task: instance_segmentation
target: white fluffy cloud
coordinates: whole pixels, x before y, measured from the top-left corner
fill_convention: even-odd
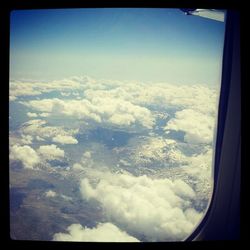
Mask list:
[[[52,198],[56,196],[57,194],[57,193],[51,190],[50,190],[46,192],[45,191],[45,196],[51,198],[52,196]]]
[[[39,82],[15,81],[11,81],[10,84],[10,100],[14,100],[18,97],[25,96],[35,96],[39,95],[43,93],[47,93],[53,91],[65,91],[78,90],[82,88],[83,88],[84,84],[88,82],[89,83],[91,82],[91,78],[87,77],[73,77],[68,79],[56,80],[48,82]]]
[[[50,116],[50,113],[47,113],[46,112],[38,114],[40,117],[46,117]]]
[[[212,177],[212,168],[213,150],[210,148],[203,153],[189,157],[185,157],[188,162],[189,168],[185,168],[186,173],[195,177],[198,178],[200,183],[201,183],[202,180],[210,180]]]
[[[9,96],[9,101],[15,101],[17,99],[16,96]]]
[[[111,223],[99,223],[96,228],[90,228],[84,227],[84,228],[79,224],[74,224],[70,225],[67,229],[68,233],[57,233],[53,236],[53,240],[56,241],[71,241],[92,242],[137,242],[139,241],[135,238],[129,235],[125,232],[120,230],[118,227]]]
[[[65,153],[64,150],[60,149],[60,148],[53,144],[51,145],[43,145],[39,147],[37,151],[42,157],[44,159],[50,160],[59,159],[63,158]]]
[[[20,143],[23,144],[32,144],[33,140],[33,137],[30,135],[23,135],[22,133]]]
[[[38,113],[27,112],[27,116],[31,118],[43,117],[47,117],[51,114],[47,113],[42,113],[36,114]]]
[[[36,113],[28,112],[27,111],[27,116],[30,117],[34,118],[38,116]]]
[[[82,100],[63,100],[56,98],[51,99],[33,100],[26,102],[20,102],[23,104],[37,111],[59,114],[66,116],[72,116],[81,119],[92,120],[98,123],[102,123],[115,126],[122,127],[127,127],[133,125],[139,125],[146,128],[151,128],[154,124],[154,119],[151,113],[147,108],[136,105],[122,99],[113,98],[108,98],[103,96],[94,98],[90,101],[86,99]]]
[[[39,89],[39,86],[37,89],[36,84],[35,84],[31,82],[12,81],[11,81],[10,84],[10,95],[12,99],[21,96],[32,96],[39,95],[43,92]]]
[[[215,120],[214,117],[209,116],[193,110],[191,109],[184,109],[184,110],[177,112],[176,111],[175,117],[170,120],[167,124],[165,128],[165,130],[172,130],[181,131],[185,132],[185,135],[184,140],[189,143],[199,144],[200,143],[211,143],[213,139],[213,133]]]
[[[195,194],[192,188],[183,181],[179,179],[172,181],[169,179],[152,179],[146,176],[137,177],[124,173],[122,174],[98,173],[99,181],[96,185],[91,184],[90,179],[84,178],[81,182],[80,189],[85,200],[94,199],[100,202],[106,212],[108,218],[113,221],[118,225],[122,225],[130,235],[136,235],[145,236],[148,241],[161,241],[182,240],[191,233],[201,216],[198,212],[191,207],[191,200],[195,198]]]
[[[27,122],[23,124],[20,130],[21,133],[27,135],[33,136],[38,140],[43,140],[44,138],[49,139],[53,138],[52,139],[56,138],[55,140],[60,143],[60,142],[67,141],[71,141],[71,143],[76,142],[72,136],[78,132],[78,129],[67,129],[67,130],[62,126],[51,126],[46,124],[48,123],[44,120],[39,119],[35,119]]]
[[[72,167],[74,169],[72,170],[80,171],[84,170],[84,168],[81,164],[77,163],[74,163]]]
[[[40,157],[32,147],[26,145],[24,146],[15,145],[10,148],[10,159],[13,160],[20,160],[23,164],[24,168],[28,168],[33,169],[35,165],[39,163],[40,161]]]
[[[62,144],[76,144],[78,143],[77,139],[74,138],[74,137],[67,135],[59,135],[61,134],[57,135],[51,140],[54,142]]]

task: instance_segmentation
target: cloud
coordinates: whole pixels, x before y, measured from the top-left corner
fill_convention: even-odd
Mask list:
[[[56,241],[80,241],[85,242],[83,241],[90,242],[139,242],[137,239],[129,235],[125,232],[120,230],[118,227],[111,223],[100,223],[94,228],[90,228],[84,227],[84,228],[79,224],[74,224],[70,225],[67,229],[68,233],[57,233],[53,236],[53,240]]]
[[[80,163],[75,163],[72,165],[72,169],[76,171],[80,171],[81,173],[87,166],[87,168],[93,166],[94,162],[93,163],[92,155],[91,151],[85,151],[82,156],[81,159]]]
[[[60,197],[67,201],[73,201],[73,198],[62,194],[61,193]]]
[[[43,140],[44,138],[49,139],[57,138],[58,142],[63,140],[67,141],[71,140],[71,142],[75,141],[71,138],[75,139],[71,136],[75,134],[80,130],[76,129],[67,129],[67,130],[62,126],[49,126],[45,120],[38,119],[34,119],[24,123],[19,131],[23,134],[34,136],[37,140]]]
[[[63,144],[76,144],[78,143],[77,139],[74,138],[74,137],[67,135],[59,135],[55,136],[52,140],[54,142],[60,143]]]
[[[54,197],[58,194],[57,193],[51,190],[50,190],[46,192],[45,191],[45,196],[48,197]]]
[[[14,96],[9,96],[9,101],[14,101],[18,98]]]
[[[87,151],[83,153],[83,158],[86,159],[91,159],[92,154],[91,151]]]
[[[70,96],[71,94],[72,93],[62,92],[61,91],[61,95],[64,96]]]
[[[36,113],[28,112],[27,111],[27,116],[30,117],[34,118],[38,116]]]
[[[100,202],[108,218],[112,221],[126,229],[127,232],[132,235],[137,235],[137,238],[146,237],[147,241],[170,241],[181,240],[188,236],[197,224],[202,215],[192,208],[192,200],[195,199],[195,193],[192,188],[181,179],[171,181],[170,179],[152,179],[146,176],[142,176],[136,177],[126,173],[120,174],[100,173],[95,176],[100,180],[95,184],[91,184],[91,179],[85,178],[81,181],[80,189],[84,199],[88,200],[93,199]]]
[[[189,143],[198,144],[203,143],[208,144],[212,143],[213,139],[213,135],[215,119],[209,115],[205,115],[199,112],[195,111],[191,109],[185,109],[183,110],[175,113],[175,118],[172,118],[167,124],[164,129],[168,131],[169,130],[183,131],[185,134],[184,140]]]
[[[211,148],[207,148],[203,153],[194,155],[186,158],[190,167],[184,169],[186,173],[187,174],[196,178],[199,179],[198,183],[202,183],[202,181],[206,180],[210,182],[212,177],[212,167],[213,151]]]
[[[39,163],[40,161],[40,157],[32,147],[26,145],[24,146],[15,145],[10,148],[10,159],[13,160],[20,160],[25,168],[28,168],[33,169],[35,165]]]
[[[87,82],[91,82],[91,78],[83,77],[73,77],[68,79],[56,80],[47,82],[21,81],[11,81],[10,84],[10,98],[11,100],[15,100],[19,97],[26,96],[35,96],[40,95],[43,93],[48,93],[54,91],[65,91],[78,90],[82,88],[84,83]]]
[[[41,117],[47,117],[51,115],[48,113],[39,113],[38,115]]]
[[[27,112],[27,116],[31,118],[43,117],[47,117],[51,114],[47,113],[40,113],[36,114],[38,113]]]
[[[75,170],[77,171],[80,170],[80,171],[84,170],[84,168],[81,164],[77,163],[74,163],[72,167],[74,171]]]
[[[29,135],[23,135],[22,133],[21,137],[21,141],[20,139],[21,144],[32,144],[33,140],[33,137]]]
[[[109,98],[102,96],[104,97],[97,97],[90,100],[85,99],[83,100],[64,100],[56,98],[51,99],[33,100],[25,102],[20,102],[24,105],[33,109],[37,111],[45,112],[67,116],[75,117],[79,119],[91,120],[98,123],[102,123],[107,125],[111,125],[119,127],[140,126],[150,129],[154,124],[154,119],[151,113],[147,108],[136,105],[122,99],[113,98]]]
[[[10,84],[10,96],[13,98],[11,99],[15,98],[15,99],[20,96],[32,96],[39,95],[43,92],[36,87],[36,84],[35,84],[31,82],[12,81],[11,81]]]
[[[50,160],[58,159],[63,158],[65,154],[64,150],[60,149],[60,148],[53,144],[51,145],[44,145],[39,147],[37,151],[41,156],[43,159]]]
[[[39,136],[37,136],[35,137],[37,141],[44,141],[44,139]]]
[[[101,98],[99,97],[94,97],[91,101],[96,108],[98,108],[98,114],[103,118],[105,122],[111,125],[128,127],[134,125],[140,125],[145,128],[150,129],[152,128],[155,122],[150,110],[144,107],[137,105],[125,100],[117,98],[107,98],[106,96]]]

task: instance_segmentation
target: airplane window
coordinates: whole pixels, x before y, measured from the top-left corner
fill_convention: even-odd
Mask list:
[[[10,233],[13,240],[127,242],[150,242],[183,241],[194,231],[206,213],[213,192],[213,159],[216,133],[225,27],[224,12],[215,10],[151,8],[87,8],[76,9],[15,10],[11,12],[10,25],[10,93],[9,97],[10,197]]]

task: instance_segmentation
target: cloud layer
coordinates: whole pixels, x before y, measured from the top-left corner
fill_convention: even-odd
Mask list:
[[[165,83],[154,83],[154,84],[112,81],[106,80],[97,80],[84,76],[86,77],[77,77],[44,83],[29,83],[25,82],[11,83],[10,95],[12,99],[21,96],[37,95],[54,91],[58,91],[61,93],[60,98],[45,98],[37,100],[23,101],[19,101],[33,112],[28,112],[28,116],[33,117],[42,116],[42,114],[51,115],[60,115],[64,117],[74,117],[80,120],[90,121],[103,125],[129,129],[152,129],[155,124],[155,115],[152,111],[152,107],[158,107],[166,109],[173,108],[178,109],[176,120],[172,120],[167,126],[167,128],[179,129],[187,132],[191,118],[201,126],[205,121],[205,125],[201,128],[202,132],[191,134],[187,133],[185,138],[187,142],[200,142],[202,137],[205,136],[204,142],[211,141],[209,134],[213,128],[213,121],[216,111],[217,93],[215,89],[200,85],[180,85]],[[43,112],[38,114],[34,112]]]
[[[139,241],[181,241],[191,233],[203,215],[195,204],[201,200],[209,199],[211,183],[212,150],[217,98],[217,89],[199,85],[180,85],[165,83],[124,82],[105,80],[97,80],[84,76],[49,82],[28,82],[14,81],[10,83],[10,101],[23,108],[26,121],[10,134],[10,161],[22,161],[24,168],[35,169],[40,166],[39,170],[48,169],[52,160],[67,161],[67,171],[62,168],[52,168],[63,178],[80,182],[79,186],[82,197],[88,204],[99,203],[105,216],[100,224],[93,228],[88,228],[80,224],[72,224],[63,232],[54,234],[54,240],[71,241]],[[44,193],[45,197],[52,198],[56,196],[62,200],[75,202],[75,197],[61,195],[49,190]],[[95,137],[94,132],[107,130],[103,140],[98,141],[100,134]],[[119,139],[123,140],[121,133],[130,138],[124,143],[119,144]],[[109,139],[113,149],[108,148]],[[113,144],[113,134],[117,135]],[[70,158],[74,149],[74,157]]]

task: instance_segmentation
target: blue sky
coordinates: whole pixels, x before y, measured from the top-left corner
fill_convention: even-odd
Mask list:
[[[178,9],[111,9],[104,8],[100,9],[34,10],[12,11],[11,16],[10,45],[10,79],[22,79],[45,80],[59,79],[76,75],[88,75],[97,78],[102,78],[122,80],[165,81],[176,83],[195,83],[216,84],[220,81],[221,58],[223,47],[224,23],[195,16],[187,16]]]

